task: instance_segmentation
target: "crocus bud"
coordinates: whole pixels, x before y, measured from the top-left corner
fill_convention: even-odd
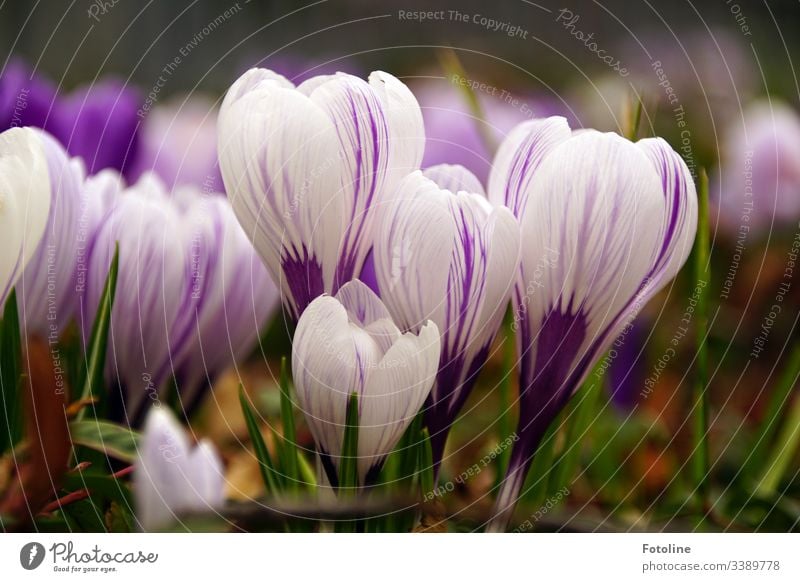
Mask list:
[[[461,184],[482,192],[476,178],[462,166],[442,166],[410,174],[400,185],[394,199],[387,204],[375,246],[375,263],[381,298],[401,329],[416,331],[426,320],[434,321],[442,334],[442,348],[438,374],[425,411],[426,424],[430,430],[434,462],[438,467],[449,430],[464,404],[486,359],[505,312],[517,275],[520,252],[520,233],[517,221],[506,207],[492,205],[482,193],[467,192],[460,188]],[[448,185],[459,190],[441,189],[440,184]],[[434,176],[438,184],[425,176]]]
[[[533,456],[548,426],[581,384],[595,362],[636,315],[644,304],[674,277],[689,255],[697,226],[697,204],[695,188],[687,166],[665,141],[657,138],[641,140],[635,144],[615,134],[583,131],[572,134],[564,119],[554,118],[526,123],[515,130],[500,149],[490,184],[490,197],[503,200],[520,215],[523,248],[519,280],[513,298],[520,363],[520,400],[519,439],[514,445],[507,474],[496,503],[496,516],[489,529],[501,531],[509,520]]]
[[[27,128],[12,128],[0,134],[0,241],[3,251],[0,255],[0,306],[4,305],[9,293],[17,282],[24,268],[36,253],[45,231],[51,203],[50,181],[44,149],[41,141],[35,130]]]
[[[134,465],[133,482],[136,516],[142,529],[148,531],[163,529],[178,519],[182,514],[214,511],[222,506],[224,491],[224,474],[221,461],[210,442],[204,440],[192,447],[184,430],[172,414],[162,408],[153,408],[147,417],[139,449],[139,456]]]
[[[440,354],[440,339],[437,325],[431,321],[420,325],[418,331],[401,333],[381,300],[362,282],[355,280],[340,288],[335,297],[321,296],[311,303],[300,318],[294,338],[292,366],[298,401],[313,434],[322,463],[330,483],[336,488],[349,398],[354,391],[358,396],[359,412],[358,471],[360,485],[368,485],[374,481],[385,459],[416,415],[429,393],[435,378]]]
[[[348,74],[314,77],[295,88],[287,79],[265,69],[253,69],[244,74],[228,91],[219,115],[219,158],[225,186],[239,220],[281,290],[284,303],[295,320],[316,296],[333,292],[359,274],[373,241],[376,209],[406,173],[419,167],[425,140],[421,115],[415,98],[403,83],[387,73],[373,72],[366,81]]]

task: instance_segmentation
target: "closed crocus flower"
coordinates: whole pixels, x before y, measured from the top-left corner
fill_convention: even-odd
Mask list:
[[[490,196],[504,201],[519,213],[523,247],[519,281],[513,296],[515,321],[519,327],[520,389],[519,441],[514,446],[506,478],[501,488],[491,531],[504,529],[521,489],[527,471],[544,432],[582,382],[592,366],[646,302],[678,272],[690,252],[697,224],[696,192],[687,166],[665,141],[657,138],[641,140],[635,144],[617,135],[588,131],[572,134],[563,118],[526,123],[509,136],[510,143],[501,147],[490,184]]]
[[[381,71],[370,74],[368,81],[346,74],[314,77],[295,88],[288,80],[270,71],[254,68],[243,75],[229,90],[221,108],[219,120],[219,158],[225,186],[239,220],[279,286],[287,309],[295,320],[317,295],[336,292],[338,287],[359,274],[371,246],[375,227],[375,210],[405,174],[419,166],[425,139],[418,103],[406,86],[394,77]]]
[[[331,484],[337,487],[348,401],[353,392],[358,394],[359,411],[358,472],[360,485],[369,485],[377,476],[383,461],[394,447],[419,410],[429,393],[435,377],[440,354],[440,336],[435,322],[425,322],[418,331],[401,333],[381,300],[362,282],[355,280],[343,286],[334,297],[324,295],[314,300],[299,318],[293,343],[292,366],[298,401],[313,434],[324,469]]]
[[[0,73],[0,130],[16,127],[29,127],[50,128],[54,120],[53,112],[57,104],[55,87],[50,80],[38,74],[34,74],[25,62],[13,58]]]
[[[441,166],[410,174],[399,186],[396,197],[387,205],[375,245],[375,264],[380,295],[401,329],[415,331],[428,319],[437,324],[442,337],[442,349],[437,378],[425,409],[426,424],[430,428],[434,463],[440,463],[449,429],[463,406],[485,361],[506,309],[518,269],[520,249],[520,231],[516,220],[507,208],[490,204],[476,178],[461,166]],[[463,191],[462,185],[470,187],[472,192]],[[450,186],[452,191],[439,186]]]
[[[179,189],[174,195],[175,201],[182,210],[187,228],[190,268],[189,304],[185,311],[192,321],[187,328],[189,337],[184,343],[184,353],[176,359],[176,376],[183,409],[192,410],[207,387],[228,367],[246,357],[254,348],[260,335],[279,303],[279,293],[237,220],[228,200],[220,194],[205,194],[193,187]]]
[[[217,510],[223,504],[224,474],[220,459],[210,442],[203,440],[193,447],[185,431],[172,414],[161,408],[154,408],[147,417],[139,449],[139,456],[134,465],[134,476],[133,481],[136,515],[142,530],[153,531],[166,528],[185,514],[207,512]]]
[[[185,185],[194,185],[209,193],[224,191],[217,158],[217,112],[211,100],[194,96],[174,100],[149,112],[142,124],[139,134],[138,151],[130,174],[135,179],[147,171],[152,171],[159,175],[169,188]]]
[[[82,162],[76,158],[70,159],[58,141],[43,131],[34,129],[41,140],[47,160],[51,191],[51,202],[47,224],[43,238],[34,256],[26,267],[18,287],[21,305],[20,309],[24,326],[28,333],[37,333],[52,340],[60,335],[75,314],[79,295],[76,285],[78,252],[81,216],[88,201],[84,200],[84,186],[85,170]]]
[[[140,103],[138,91],[118,80],[109,79],[78,89],[60,100],[54,112],[53,124],[46,127],[65,145],[70,155],[82,157],[89,173],[94,174],[105,168],[115,169],[127,176],[131,166],[138,152],[138,131],[140,120],[137,114]]]
[[[17,282],[24,268],[35,254],[45,232],[51,201],[50,183],[45,152],[41,141],[35,130],[27,128],[13,128],[0,134],[0,245],[3,250],[0,254],[0,306],[4,305],[9,293]]]
[[[124,401],[124,414],[128,423],[138,424],[147,399],[158,401],[172,370],[171,355],[181,352],[188,337],[191,273],[189,249],[186,244],[185,226],[179,209],[169,197],[162,182],[153,175],[147,175],[118,196],[99,230],[91,251],[88,271],[87,302],[96,307],[99,302],[117,241],[119,245],[119,267],[116,293],[111,318],[107,364],[107,377],[118,386],[112,393],[117,405]]]
[[[740,236],[752,230],[766,235],[774,228],[796,225],[800,217],[800,114],[784,103],[777,101],[752,103],[731,125],[723,142],[721,182],[714,190],[718,192],[718,202],[723,226],[729,231]]]

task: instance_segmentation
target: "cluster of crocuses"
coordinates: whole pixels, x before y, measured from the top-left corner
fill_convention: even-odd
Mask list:
[[[358,473],[361,486],[370,485],[409,424],[421,412],[429,432],[436,472],[443,459],[449,429],[461,411],[490,353],[510,302],[517,338],[520,382],[518,435],[490,529],[505,528],[542,435],[602,353],[649,299],[672,279],[688,257],[696,229],[697,203],[691,175],[678,154],[659,138],[633,143],[615,134],[571,130],[562,117],[527,121],[511,131],[499,149],[486,187],[463,166],[443,165],[420,169],[426,138],[419,106],[412,92],[394,76],[376,71],[366,80],[344,74],[316,77],[297,86],[269,70],[255,69],[244,74],[228,91],[218,118],[218,158],[230,205],[223,199],[167,190],[150,175],[122,193],[119,176],[75,177],[73,188],[84,207],[81,218],[91,233],[85,272],[76,267],[70,276],[86,277],[86,310],[95,306],[117,242],[120,250],[120,274],[112,321],[110,374],[121,388],[128,416],[136,418],[172,377],[191,389],[212,377],[209,362],[226,363],[249,343],[272,303],[269,277],[263,277],[244,236],[251,240],[296,326],[291,360],[297,399],[315,439],[322,469],[332,487],[337,485],[349,395],[358,394]],[[28,129],[6,132],[2,164],[28,168],[25,172],[2,171],[19,182],[2,193],[17,204],[3,204],[3,222],[31,221],[6,248],[18,248],[3,284],[12,287],[41,240],[52,196],[32,167],[47,165],[40,139]],[[196,455],[181,441],[181,462],[170,468],[206,502],[220,498],[219,463],[205,447]],[[167,420],[157,417],[144,437],[162,457]],[[136,485],[143,500],[161,494],[151,486]],[[197,340],[222,334],[232,339],[211,345]],[[59,218],[51,218],[48,232],[63,236]],[[159,465],[144,455],[139,472]],[[32,268],[46,276],[49,262]]]
[[[367,486],[419,410],[431,435],[434,465],[440,466],[448,433],[487,359],[510,301],[517,331],[520,383],[518,436],[490,529],[505,527],[541,437],[598,358],[647,301],[676,275],[692,248],[697,219],[697,202],[692,176],[679,155],[662,139],[646,139],[633,143],[617,135],[584,130],[572,132],[562,117],[528,121],[512,130],[498,151],[486,190],[475,176],[461,166],[443,165],[419,170],[426,139],[419,107],[413,93],[395,77],[378,71],[365,80],[344,74],[314,78],[296,86],[269,70],[255,69],[244,74],[228,91],[219,115],[219,158],[226,189],[236,214],[280,289],[286,309],[297,320],[292,365],[298,399],[314,436],[326,476],[335,487],[349,394],[359,395],[359,478]]]

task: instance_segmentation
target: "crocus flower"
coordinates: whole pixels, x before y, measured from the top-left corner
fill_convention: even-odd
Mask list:
[[[9,293],[17,282],[23,270],[34,255],[44,234],[51,203],[50,183],[45,153],[41,140],[34,130],[27,128],[12,128],[0,134],[0,248],[4,249],[0,255],[0,306],[4,305]]]
[[[222,506],[224,491],[224,474],[221,461],[210,442],[203,440],[193,447],[184,430],[171,413],[162,408],[155,408],[148,414],[140,444],[139,456],[134,466],[133,485],[137,520],[144,531],[152,531],[166,528],[184,513],[215,511]]]
[[[485,361],[506,309],[518,269],[520,250],[520,232],[516,219],[506,207],[490,205],[477,178],[461,166],[442,166],[412,173],[400,184],[396,195],[383,213],[379,236],[375,242],[375,264],[380,295],[401,329],[415,331],[427,320],[434,321],[442,333],[442,348],[438,374],[425,409],[426,423],[430,430],[434,464],[439,465],[449,429],[463,406]],[[464,192],[462,184],[472,189]],[[443,189],[439,186],[450,186],[453,190]]]
[[[147,401],[159,402],[170,378],[174,377],[185,406],[190,407],[220,372],[237,358],[243,357],[256,341],[277,294],[235,219],[226,198],[214,194],[206,196],[196,190],[170,195],[161,181],[153,174],[146,174],[115,201],[96,237],[90,256],[88,293],[90,305],[98,305],[115,244],[119,243],[119,270],[114,307],[112,311],[107,375],[118,387],[113,396],[118,396],[128,423],[138,424]]]
[[[144,172],[152,171],[159,175],[169,188],[185,185],[194,185],[208,192],[224,192],[222,180],[217,159],[217,113],[211,101],[193,96],[155,107],[144,120],[140,129],[138,148],[130,173],[133,180],[138,179]]]
[[[324,295],[311,302],[298,321],[293,343],[292,366],[298,402],[304,413],[316,443],[323,467],[332,486],[338,487],[338,473],[349,397],[354,391],[359,396],[359,413],[358,469],[360,485],[370,485],[377,476],[383,461],[394,447],[419,410],[429,393],[435,377],[440,354],[440,336],[435,322],[425,322],[417,331],[401,333],[381,300],[358,279],[341,287],[335,297]]]
[[[49,128],[54,121],[52,112],[56,106],[56,90],[52,83],[41,75],[35,74],[21,60],[12,60],[0,74],[0,131],[14,127],[29,127]]]
[[[280,289],[289,314],[296,319],[313,299],[323,293],[335,293],[338,287],[359,274],[373,240],[376,209],[405,174],[419,166],[425,141],[422,120],[416,100],[404,84],[389,74],[374,71],[367,81],[345,74],[315,77],[296,87],[279,75],[263,69],[252,69],[237,80],[227,93],[219,115],[219,156],[223,179],[235,212]]]
[[[718,202],[723,226],[732,233],[739,233],[741,228],[761,233],[769,233],[772,228],[796,224],[800,217],[800,114],[781,101],[755,102],[743,112],[741,117],[731,125],[723,142],[723,159],[721,181],[718,186],[719,196]]]
[[[177,358],[176,374],[183,408],[189,411],[195,406],[205,387],[210,386],[215,378],[232,364],[243,360],[254,348],[262,331],[278,305],[279,293],[237,220],[228,200],[217,193],[203,194],[193,186],[175,191],[174,199],[184,210],[185,221],[189,230],[189,251],[191,270],[190,304],[187,310],[192,320],[183,356]]]
[[[520,363],[520,421],[507,475],[497,498],[496,513],[489,530],[503,530],[510,517],[535,452],[548,426],[575,392],[595,362],[653,294],[666,285],[682,266],[690,251],[696,229],[697,205],[695,188],[686,164],[662,139],[652,138],[633,143],[617,135],[584,130],[573,135],[563,117],[528,122],[515,130],[500,149],[490,183],[490,198],[505,201],[520,217],[523,250],[519,281],[513,296],[515,319],[519,324],[518,343]]]
[[[57,140],[42,130],[34,130],[42,142],[47,161],[51,190],[51,202],[45,234],[35,254],[26,267],[18,287],[21,303],[20,309],[24,326],[28,333],[37,333],[49,339],[56,338],[74,315],[79,295],[76,285],[78,251],[81,215],[88,203],[84,198],[84,186],[85,172],[82,160],[75,158],[70,159],[61,145]]]
[[[79,89],[60,99],[54,113],[55,119],[51,131],[65,146],[71,155],[83,158],[89,174],[94,174],[105,168],[115,169],[126,175],[138,152],[138,132],[139,118],[137,114],[140,98],[136,90],[116,80],[104,80]]]

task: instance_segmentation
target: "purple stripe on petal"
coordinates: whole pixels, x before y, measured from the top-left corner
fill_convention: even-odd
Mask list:
[[[285,301],[292,301],[293,305],[287,305],[296,320],[311,301],[325,292],[324,285],[322,267],[317,260],[309,256],[306,248],[302,248],[302,252],[296,257],[284,257],[282,261],[282,270],[289,288],[291,298],[284,298]]]

